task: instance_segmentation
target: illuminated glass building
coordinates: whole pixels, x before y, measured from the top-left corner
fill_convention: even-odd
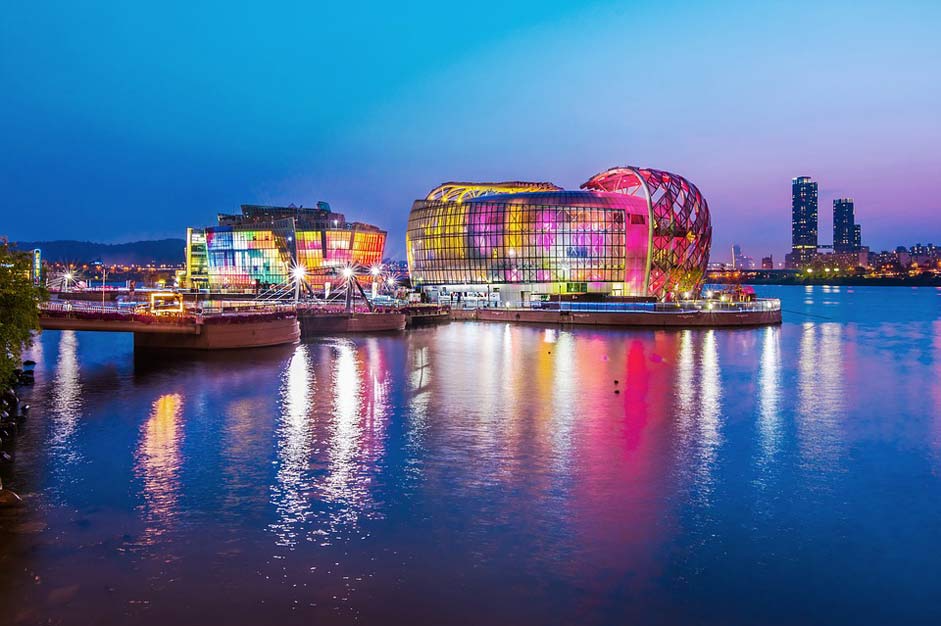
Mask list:
[[[564,190],[550,183],[507,182],[499,183],[444,183],[413,204],[407,230],[407,255],[413,284],[428,291],[463,292],[499,291],[502,301],[525,300],[533,296],[591,292],[620,296],[663,299],[670,293],[698,292],[703,279],[712,240],[708,204],[694,185],[672,173],[643,168],[617,167],[594,176],[577,190]]]
[[[242,205],[240,215],[219,214],[217,226],[201,229],[191,228],[187,230],[186,257],[186,286],[193,288],[226,289],[254,289],[290,282],[292,267],[296,264],[305,267],[307,282],[318,288],[331,279],[337,269],[348,265],[368,267],[381,262],[387,232],[365,223],[348,223],[343,214],[332,212],[328,204],[320,202],[316,208]]]
[[[802,268],[812,261],[817,254],[818,244],[818,185],[810,177],[803,176],[792,179],[792,251],[789,257],[789,267]]]
[[[854,200],[850,198],[838,198],[833,201],[833,249],[835,253],[858,252],[861,247],[861,226],[855,222]]]

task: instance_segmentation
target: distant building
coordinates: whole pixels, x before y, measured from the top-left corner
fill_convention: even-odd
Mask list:
[[[187,229],[185,286],[192,288],[229,289],[254,289],[291,282],[293,267],[303,267],[307,283],[320,287],[345,266],[369,267],[381,261],[387,233],[372,225],[348,221],[343,214],[331,212],[329,204],[318,202],[316,208],[242,205],[240,215],[218,215],[218,226]]]
[[[792,179],[792,251],[789,256],[789,267],[803,267],[812,261],[816,254],[818,246],[818,186],[810,177],[803,176]]]
[[[869,250],[865,248],[858,251],[848,252],[837,252],[822,254],[818,254],[810,265],[817,270],[850,271],[860,268],[867,268],[870,264],[870,257]]]
[[[912,256],[928,256],[935,257],[941,255],[941,248],[939,248],[933,244],[929,243],[925,245],[917,243],[910,248],[910,252]]]
[[[740,244],[733,244],[732,249],[732,264],[735,269],[755,269],[755,262],[753,258],[743,254]]]
[[[833,252],[838,253],[856,252],[861,246],[861,240],[860,226],[855,223],[854,200],[850,198],[838,198],[833,201]]]
[[[761,269],[766,270],[774,269],[773,255],[768,255],[770,256],[763,257],[761,261]]]
[[[883,271],[896,269],[901,270],[907,269],[912,261],[912,256],[905,246],[898,246],[895,251],[882,251],[878,253],[869,253],[869,260],[870,266],[878,270]]]

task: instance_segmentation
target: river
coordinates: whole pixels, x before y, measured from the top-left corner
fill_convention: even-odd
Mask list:
[[[459,322],[388,335],[327,338],[285,348],[202,355],[135,356],[130,335],[45,331],[28,354],[37,361],[35,386],[20,392],[34,408],[15,445],[15,462],[0,467],[3,484],[23,496],[23,507],[0,511],[0,622],[171,624],[417,623],[496,624],[857,624],[941,623],[937,576],[941,536],[941,288],[758,287],[759,295],[782,298],[783,325],[753,329],[668,331],[549,327]]]

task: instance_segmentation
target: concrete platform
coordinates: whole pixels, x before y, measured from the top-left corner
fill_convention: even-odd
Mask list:
[[[306,338],[328,334],[384,332],[404,330],[406,324],[406,314],[396,312],[358,312],[354,313],[339,312],[335,313],[299,314],[301,337]]]
[[[255,321],[240,321],[236,323],[208,323],[200,325],[200,334],[134,333],[134,349],[151,350],[208,350],[253,348],[274,346],[295,343],[300,340],[300,327],[295,317],[276,319],[266,319]]]
[[[452,320],[468,320],[546,324],[665,328],[728,327],[742,327],[780,324],[782,320],[780,308],[764,310],[734,311],[711,311],[707,310],[668,312],[653,312],[631,311],[622,312],[594,311],[576,311],[512,308],[483,308],[468,310],[453,310],[451,314]]]

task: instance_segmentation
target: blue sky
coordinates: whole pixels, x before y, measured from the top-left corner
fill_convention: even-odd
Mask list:
[[[941,10],[936,3],[772,3],[486,2],[469,3],[203,3],[11,2],[0,15],[0,126],[4,148],[0,153],[0,232],[16,239],[72,238],[111,241],[182,235],[186,225],[210,225],[216,213],[236,210],[240,203],[304,203],[326,200],[353,218],[374,222],[390,230],[389,253],[401,253],[410,202],[446,179],[533,179],[574,187],[607,166],[631,164],[675,171],[695,182],[709,200],[715,227],[715,259],[735,240],[755,257],[772,251],[780,258],[789,245],[790,178],[810,174],[820,182],[821,243],[829,241],[831,201],[839,195],[855,196],[864,242],[878,249],[918,241],[941,243],[938,209],[941,132],[941,44],[936,32]]]

